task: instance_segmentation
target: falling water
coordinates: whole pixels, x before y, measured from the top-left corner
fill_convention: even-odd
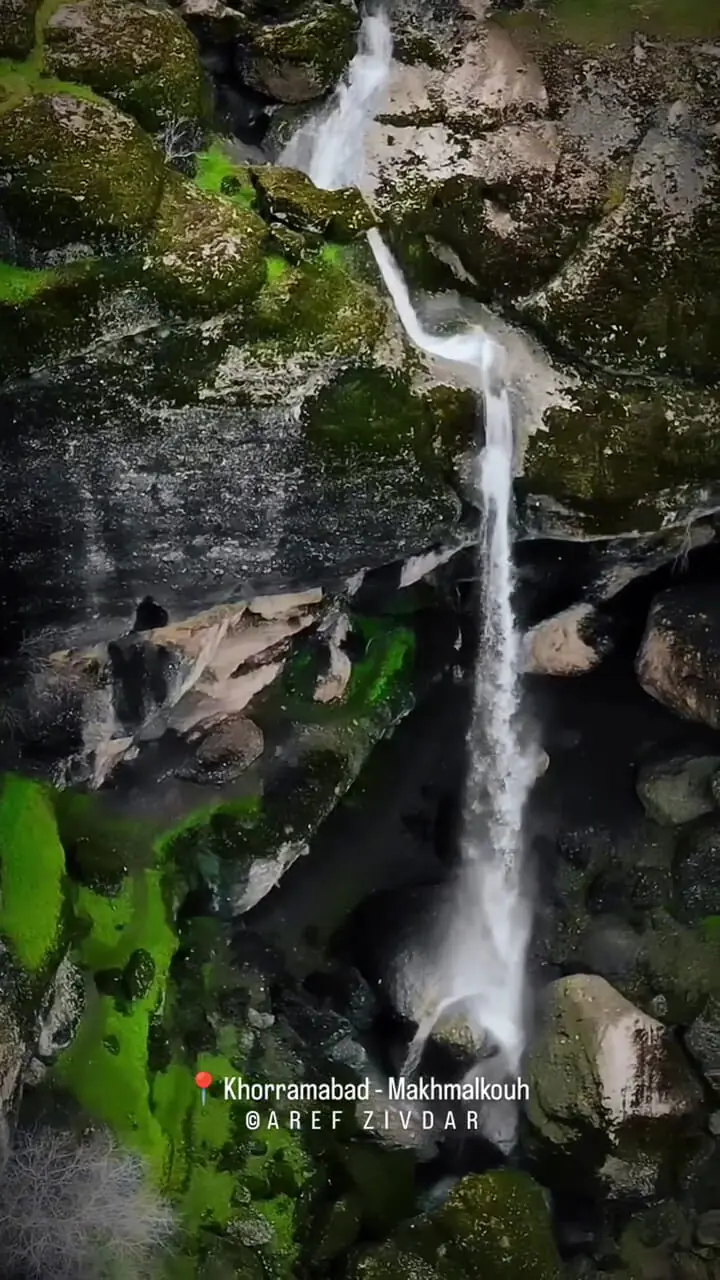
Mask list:
[[[480,390],[484,409],[485,443],[477,458],[475,485],[483,515],[479,545],[481,592],[479,615],[481,634],[475,673],[473,711],[468,741],[469,766],[465,792],[463,849],[453,908],[432,951],[433,980],[405,1068],[409,1073],[418,1066],[425,1042],[442,1012],[457,1005],[478,1035],[488,1034],[502,1053],[509,1074],[517,1070],[523,1048],[525,968],[530,916],[522,885],[522,818],[525,799],[534,774],[533,763],[517,737],[517,639],[512,610],[511,508],[514,447],[511,412],[501,349],[479,326],[452,336],[427,333],[413,306],[404,277],[376,228],[366,237],[400,320],[411,341],[428,355],[462,367],[465,379]],[[364,16],[356,55],[325,116],[303,125],[287,147],[280,162],[303,170],[320,188],[365,187],[364,142],[388,84],[392,55],[392,40],[387,18],[382,13]]]

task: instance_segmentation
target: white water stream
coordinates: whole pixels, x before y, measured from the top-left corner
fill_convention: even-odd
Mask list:
[[[448,337],[427,332],[416,313],[403,275],[376,228],[368,232],[368,241],[399,318],[411,341],[428,355],[461,367],[467,383],[480,389],[484,410],[485,442],[478,455],[475,479],[482,516],[479,544],[481,595],[479,610],[480,641],[475,673],[473,711],[469,736],[461,863],[451,912],[434,944],[428,940],[432,961],[431,990],[424,993],[418,1028],[405,1068],[408,1073],[418,1067],[425,1043],[439,1017],[452,1006],[458,1006],[479,1037],[486,1032],[502,1053],[509,1075],[517,1070],[524,1045],[525,966],[531,914],[522,884],[522,822],[525,799],[535,774],[534,760],[523,750],[518,735],[517,639],[512,610],[513,582],[511,528],[514,445],[510,404],[503,369],[503,352],[479,326]],[[392,58],[392,38],[387,18],[380,12],[363,18],[357,53],[325,116],[303,125],[285,150],[280,163],[305,171],[317,186],[329,190],[351,186],[366,187],[364,153],[367,134],[387,90]]]

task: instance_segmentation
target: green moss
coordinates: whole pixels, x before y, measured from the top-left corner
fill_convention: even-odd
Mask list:
[[[7,176],[2,198],[4,210],[12,225],[22,228],[23,237],[50,249],[82,238],[103,250],[108,242],[125,243],[139,236],[154,216],[162,185],[163,158],[136,124],[107,105],[58,91],[51,85],[0,114],[0,162]]]
[[[45,65],[47,72],[69,81],[85,83],[129,112],[146,128],[155,130],[172,121],[193,120],[204,117],[208,106],[196,44],[179,15],[170,9],[150,8],[127,0],[121,6],[108,0],[86,0],[82,7],[82,21],[78,21],[76,10],[67,17],[62,7],[46,21],[44,29]]]
[[[309,0],[299,12],[288,20],[255,26],[249,33],[245,58],[245,79],[250,86],[262,92],[274,92],[279,99],[295,102],[309,100],[335,84],[353,54],[358,18],[350,5],[326,3],[321,0]],[[290,96],[286,96],[286,75],[288,67],[297,69],[303,74],[292,78]]]
[[[640,32],[649,36],[679,39],[699,39],[710,38],[720,33],[720,15],[703,0],[620,0],[551,0],[548,9],[540,18],[537,13],[509,14],[502,19],[513,30],[529,30],[546,42],[568,41],[585,48],[599,48],[616,45],[631,45],[636,32]]]
[[[720,454],[713,425],[715,410],[712,392],[660,382],[657,387],[621,382],[604,384],[597,379],[564,394],[565,405],[547,410],[543,425],[548,429],[534,434],[528,441],[519,489],[535,494],[547,494],[570,506],[581,516],[586,532],[608,534],[656,528],[668,512],[677,512],[677,494],[686,486],[696,486],[700,494],[712,480],[720,481]]]
[[[124,969],[138,948],[148,952],[154,964],[154,979],[143,997],[130,1003],[92,991],[81,1026],[70,1049],[59,1060],[55,1068],[56,1077],[91,1115],[107,1124],[128,1146],[141,1152],[148,1160],[157,1180],[163,1185],[168,1175],[170,1153],[168,1139],[151,1107],[149,1056],[150,1025],[162,1008],[169,965],[178,943],[169,921],[161,869],[153,867],[130,876],[119,894],[111,900],[83,886],[77,890],[74,915],[86,934],[77,949],[77,962],[92,973],[109,969]]]
[[[355,1273],[357,1280],[401,1280],[405,1276],[426,1280],[460,1280],[476,1276],[489,1280],[560,1280],[561,1264],[553,1238],[549,1212],[541,1187],[524,1173],[500,1171],[462,1178],[438,1210],[401,1226],[396,1232],[392,1243],[360,1263]]]
[[[207,149],[197,155],[194,181],[200,189],[214,195],[223,196],[241,208],[252,209],[257,204],[256,190],[251,180],[249,167],[235,163],[224,148],[222,142],[215,142]]]
[[[18,303],[28,301],[56,282],[58,275],[54,270],[33,270],[20,268],[4,262],[0,261],[0,303]]]
[[[317,188],[307,176],[295,170],[276,166],[265,166],[252,169],[252,178],[257,191],[260,211],[267,220],[275,220],[294,230],[325,236],[338,242],[350,242],[361,236],[376,223],[376,218],[360,193],[354,190],[327,191]]]
[[[59,838],[51,801],[46,789],[39,784],[14,775],[7,775],[2,783],[0,794],[0,931],[6,936],[19,963],[32,974],[42,970],[60,944],[64,901],[65,871],[65,854]]]
[[[310,437],[327,449],[355,447],[365,452],[386,456],[410,451],[432,468],[439,467],[475,433],[476,413],[474,397],[448,388],[437,388],[425,396],[416,395],[408,387],[407,378],[382,370],[359,367],[337,379],[307,404],[304,414],[306,429]]]
[[[268,234],[266,226],[254,213],[171,175],[166,183],[145,262],[147,277],[161,300],[188,312],[216,313],[249,301],[260,289],[265,277],[265,246]]]
[[[287,261],[283,258],[275,255],[269,255],[266,259],[266,281],[271,285],[281,280],[288,274],[289,268]]]
[[[349,271],[337,267],[322,254],[313,259],[268,279],[248,320],[248,336],[269,340],[268,358],[274,352],[279,362],[292,352],[310,350],[318,355],[337,358],[351,355],[358,358],[373,351],[387,323],[387,305],[375,289],[360,282]]]

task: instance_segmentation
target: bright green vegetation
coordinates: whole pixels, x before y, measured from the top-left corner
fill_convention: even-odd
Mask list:
[[[639,32],[650,36],[680,39],[708,39],[720,33],[720,12],[704,0],[551,0],[547,14],[540,18],[532,12],[504,15],[499,20],[513,29],[525,32],[544,43],[555,43],[565,40],[582,47],[597,47],[631,44],[634,33]]]
[[[356,626],[366,643],[365,656],[354,665],[346,697],[349,706],[365,705],[373,708],[382,705],[392,705],[407,695],[415,654],[415,634],[410,628],[389,626],[387,621],[367,617],[356,619]]]
[[[58,279],[58,272],[51,270],[33,270],[20,268],[4,262],[0,261],[0,303],[21,303],[34,297],[41,293]]]
[[[65,856],[59,837],[51,800],[46,789],[38,783],[13,775],[6,775],[0,786],[0,931],[6,936],[19,963],[33,975],[41,970],[59,946],[64,906]]]
[[[211,194],[225,197],[241,208],[252,209],[256,204],[256,192],[251,180],[249,167],[234,163],[221,142],[217,141],[196,156],[196,170],[194,180],[200,189]]]

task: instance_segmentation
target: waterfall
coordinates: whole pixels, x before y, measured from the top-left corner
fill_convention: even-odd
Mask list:
[[[510,402],[503,367],[503,352],[479,326],[451,336],[428,333],[419,319],[401,271],[376,228],[366,237],[398,316],[410,340],[428,355],[462,367],[466,381],[479,389],[484,410],[484,447],[479,451],[474,479],[482,520],[479,541],[481,596],[478,609],[479,647],[475,670],[473,706],[468,741],[468,768],[464,799],[461,861],[451,912],[433,949],[434,976],[404,1070],[410,1072],[418,1066],[425,1043],[440,1015],[457,1005],[478,1035],[488,1034],[502,1054],[509,1073],[517,1071],[524,1044],[525,967],[531,915],[522,883],[522,822],[525,799],[535,774],[534,761],[522,746],[517,733],[518,692],[517,671],[518,645],[512,609],[513,573],[511,527],[514,444]],[[328,190],[365,185],[364,152],[366,137],[387,87],[392,59],[392,40],[387,16],[380,12],[363,17],[357,53],[324,115],[303,125],[281,156],[281,163],[304,170],[317,186]]]

